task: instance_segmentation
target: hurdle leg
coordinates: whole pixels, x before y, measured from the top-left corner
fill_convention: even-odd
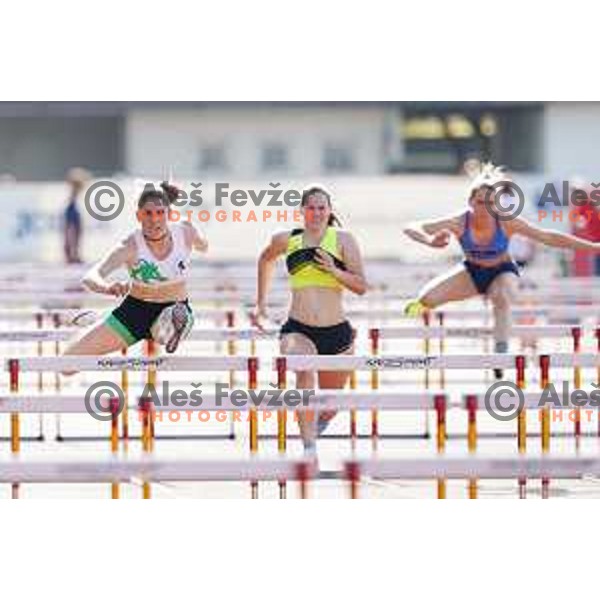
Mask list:
[[[297,475],[299,483],[299,494],[301,499],[306,499],[309,497],[308,490],[308,486],[307,482],[309,475],[308,476],[309,468],[307,462],[301,462],[298,466],[297,471]]]
[[[122,411],[121,420],[122,431],[123,447],[127,453],[129,441],[129,414],[128,410],[129,396],[129,373],[127,369],[123,369],[121,372],[121,387],[125,401]],[[122,351],[122,356],[127,357],[127,350],[125,347]]]
[[[349,483],[349,490],[351,499],[359,499],[360,468],[358,463],[354,461],[346,464],[345,467],[345,471],[346,477]]]
[[[149,398],[141,398],[139,412],[142,425],[141,437],[142,445],[142,450],[144,454],[148,454],[150,451],[150,444],[149,439],[151,434],[150,429]],[[151,499],[151,490],[150,483],[144,480],[142,483],[142,491],[144,499]]]
[[[431,341],[428,329],[430,328],[431,322],[431,314],[429,310],[426,310],[423,314],[423,323],[426,329],[426,331],[423,342],[423,348],[424,356],[428,356],[431,351]],[[430,435],[429,426],[429,412],[426,408],[423,412],[425,423],[425,428],[424,435],[425,439],[429,439]],[[424,384],[425,390],[430,390],[430,371],[427,366],[424,370]]]
[[[249,412],[249,443],[251,456],[255,456],[258,452],[258,416],[256,408],[251,408]],[[257,389],[258,358],[252,357],[248,359],[248,387],[250,390]],[[251,481],[251,499],[258,499],[259,496],[258,481]]]
[[[285,408],[281,408],[277,410],[277,435],[278,451],[279,455],[284,457],[286,455],[287,447],[287,412]],[[278,385],[278,389],[286,389],[287,385],[287,369],[285,359],[279,357],[276,362]],[[280,499],[285,499],[287,496],[287,486],[285,480],[279,480],[279,493]]]
[[[579,453],[581,444],[581,408],[576,406],[575,413],[575,421],[574,428],[576,453]],[[574,354],[579,354],[581,350],[581,327],[575,327],[572,329],[573,349]],[[573,381],[575,389],[581,389],[582,383],[582,374],[580,365],[576,365],[574,368],[573,377]]]
[[[526,407],[523,407],[519,412],[517,416],[517,423],[518,453],[524,455],[526,452],[527,428],[526,413],[527,415]],[[521,355],[516,357],[517,385],[521,389],[525,389],[525,357]],[[526,495],[526,478],[519,478],[518,482],[519,488],[519,499],[525,499]]]
[[[38,422],[39,426],[39,433],[38,437],[39,441],[43,441],[45,439],[44,432],[44,415],[40,413],[38,416],[39,420]],[[38,374],[38,380],[37,385],[38,391],[41,395],[44,391],[44,375],[41,370]],[[43,324],[44,318],[42,313],[37,313],[36,318],[37,326],[39,330],[43,330]],[[37,354],[39,357],[43,356],[43,343],[40,339],[37,344]]]
[[[11,443],[11,453],[16,456],[20,451],[20,419],[18,413],[11,413],[10,418],[11,429],[10,433]],[[15,359],[9,359],[8,365],[10,380],[9,388],[11,393],[19,393],[19,380],[20,372],[19,361]],[[11,499],[19,499],[19,483],[11,483]]]
[[[110,406],[111,408],[111,432],[110,437],[111,451],[114,456],[118,455],[119,443],[119,398],[112,398]],[[120,495],[119,483],[116,481],[111,482],[111,499],[119,499]]]
[[[145,408],[143,416],[142,425],[143,429],[142,434],[142,444],[144,453],[151,454],[154,449],[154,412],[150,408],[150,399],[145,399]],[[157,374],[155,366],[149,363],[147,373],[147,385],[156,392]],[[152,340],[146,340],[146,354],[148,358],[152,358],[156,352],[155,342]],[[142,485],[143,491],[143,499],[151,499],[151,485],[149,481],[143,481]]]
[[[541,450],[543,455],[549,453],[550,447],[550,415],[548,406],[541,409]],[[549,385],[549,373],[550,357],[547,355],[540,356],[541,388],[543,390]],[[549,478],[542,478],[542,498],[546,500],[549,496]]]
[[[356,450],[357,440],[357,410],[354,408],[350,408],[350,427],[351,449],[353,453]],[[357,378],[356,371],[353,370],[350,375],[349,385],[351,390],[357,390]]]
[[[229,437],[231,440],[235,440],[235,424],[233,418],[233,413],[228,412],[229,428]],[[227,311],[226,315],[227,327],[233,329],[235,326],[235,315],[234,311]],[[234,356],[236,353],[236,345],[234,340],[227,340],[227,351],[229,356]],[[236,385],[235,378],[235,370],[229,370],[229,389],[235,389]],[[251,355],[255,355],[255,348],[251,350]],[[254,344],[254,340],[252,340],[252,344]]]
[[[440,328],[439,347],[440,356],[444,356],[446,349],[446,342],[444,332],[444,313],[439,311],[438,316],[438,320]],[[439,370],[439,382],[440,390],[445,390],[446,384],[446,376],[445,369],[442,365]]]
[[[64,441],[62,436],[61,427],[61,414],[56,414],[55,418],[56,432],[55,437],[56,441]],[[56,394],[60,394],[62,386],[60,373],[57,371],[54,375],[54,386]],[[53,320],[55,329],[60,329],[60,317],[58,313],[53,314]],[[60,347],[60,343],[57,339],[55,342],[55,356],[61,356]]]
[[[437,428],[436,432],[437,448],[438,455],[442,455],[445,453],[447,436],[446,433],[446,416],[447,406],[446,397],[443,395],[437,395],[434,400],[437,420]],[[445,499],[447,491],[445,479],[438,479],[437,484],[437,495],[438,499]]]
[[[378,413],[376,409],[371,409],[371,431],[372,447],[373,451],[377,450],[379,430],[378,423]],[[374,357],[379,354],[379,344],[380,336],[379,329],[374,328],[369,331],[371,342],[371,352]],[[377,368],[371,369],[371,390],[376,391],[379,389],[379,372]]]
[[[477,412],[478,404],[476,395],[468,395],[466,398],[466,407],[468,418],[468,431],[467,435],[468,445],[468,452],[473,455],[476,454],[477,448]],[[469,499],[476,499],[478,495],[477,479],[471,478],[468,483],[468,495]]]

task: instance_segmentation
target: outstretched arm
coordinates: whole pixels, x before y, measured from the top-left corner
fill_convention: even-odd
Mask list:
[[[411,224],[404,229],[403,233],[415,241],[431,247],[444,247],[448,245],[451,233],[457,236],[459,235],[459,217],[447,217],[442,219]]]
[[[256,302],[258,316],[265,315],[267,297],[271,282],[276,260],[286,252],[289,234],[285,231],[274,235],[269,244],[262,252],[258,260],[257,283],[257,297]]]
[[[98,293],[121,296],[127,293],[128,285],[120,282],[109,283],[105,278],[111,273],[127,264],[130,261],[132,253],[132,247],[128,240],[124,240],[116,246],[98,263],[86,273],[82,280],[82,285],[91,291]]]
[[[520,217],[506,223],[507,228],[512,233],[516,233],[535,241],[539,242],[548,246],[579,250],[588,250],[600,252],[600,243],[597,243],[582,239],[572,235],[537,226]]]

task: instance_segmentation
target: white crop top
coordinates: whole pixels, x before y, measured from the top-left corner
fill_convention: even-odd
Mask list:
[[[128,269],[131,280],[147,284],[170,283],[185,280],[189,270],[191,249],[185,244],[185,233],[182,224],[174,224],[169,227],[173,241],[173,247],[169,255],[162,260],[158,260],[148,247],[141,231],[136,231],[134,235],[136,250],[136,263]]]

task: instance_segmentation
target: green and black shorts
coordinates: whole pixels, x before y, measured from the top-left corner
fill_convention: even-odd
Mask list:
[[[131,296],[126,296],[119,306],[112,311],[105,322],[118,336],[130,346],[141,340],[148,339],[152,339],[151,328],[156,320],[164,309],[175,304],[175,302],[151,302],[138,299]],[[185,303],[189,308],[189,303],[186,299]]]

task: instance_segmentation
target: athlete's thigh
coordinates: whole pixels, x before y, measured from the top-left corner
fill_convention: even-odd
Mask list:
[[[287,355],[317,355],[317,349],[313,342],[306,336],[300,333],[294,332],[285,334],[281,337],[280,348],[282,354]],[[315,371],[296,371],[296,387],[300,389],[310,389],[314,388],[315,378]]]
[[[486,295],[492,300],[504,300],[510,302],[514,301],[518,293],[519,279],[515,273],[511,272],[504,272],[495,277],[488,289]]]
[[[319,371],[318,376],[319,388],[324,389],[342,389],[346,384],[351,374],[351,371]],[[346,355],[353,354],[354,350],[353,346],[338,355]]]
[[[63,354],[68,355],[102,355],[117,351],[128,347],[128,344],[109,327],[105,323],[101,322],[94,326],[83,334],[82,336],[68,345]]]
[[[429,308],[434,308],[446,302],[464,300],[479,294],[466,268],[462,265],[458,265],[448,272],[434,279],[426,284],[419,295],[419,299]]]

